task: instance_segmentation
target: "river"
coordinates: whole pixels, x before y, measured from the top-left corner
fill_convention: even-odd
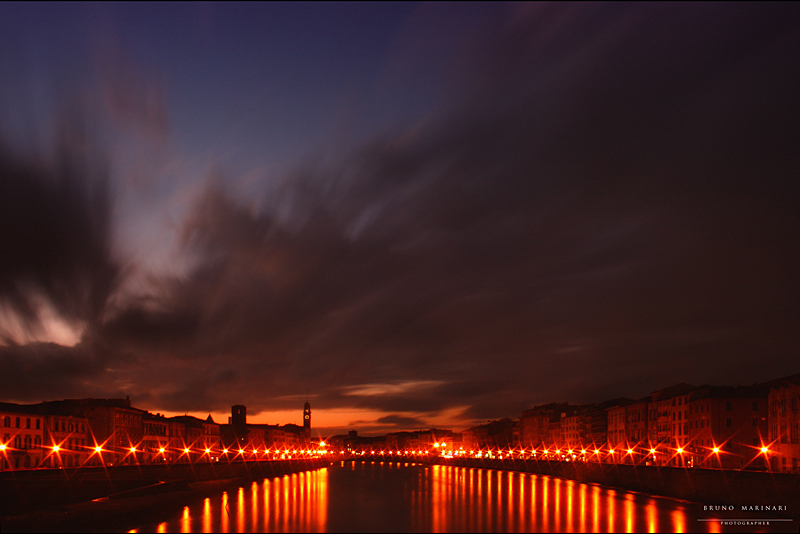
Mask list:
[[[623,532],[721,532],[721,523],[707,520],[711,515],[696,504],[544,476],[497,470],[395,462],[340,462],[326,468],[256,482],[209,497],[176,511],[171,518],[149,518],[135,531],[144,532]]]

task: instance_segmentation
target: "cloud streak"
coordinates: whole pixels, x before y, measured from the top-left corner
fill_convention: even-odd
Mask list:
[[[796,16],[777,7],[567,5],[517,9],[499,14],[446,56],[450,109],[434,118],[375,138],[349,154],[300,167],[262,197],[246,204],[213,181],[196,199],[178,231],[190,268],[185,275],[157,280],[158,291],[102,312],[116,273],[106,254],[107,212],[77,194],[74,206],[43,186],[28,186],[34,212],[52,211],[41,233],[64,231],[55,215],[75,213],[70,231],[89,239],[87,244],[66,249],[65,273],[23,263],[3,265],[2,295],[24,313],[25,300],[15,280],[28,275],[50,295],[87,270],[100,284],[54,300],[66,316],[102,322],[92,333],[107,351],[106,365],[124,376],[124,382],[161,410],[220,410],[239,402],[256,411],[294,408],[294,395],[311,395],[316,407],[371,409],[387,414],[376,422],[401,428],[466,405],[461,422],[513,415],[539,401],[583,402],[644,393],[679,381],[734,382],[766,379],[795,371],[791,348],[797,344],[798,295],[797,150],[800,109],[793,92],[800,77]],[[20,243],[16,262],[50,255]],[[103,376],[103,370],[75,365],[75,377]],[[766,353],[773,363],[767,371],[759,362]]]

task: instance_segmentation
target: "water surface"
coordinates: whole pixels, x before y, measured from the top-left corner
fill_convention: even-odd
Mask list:
[[[327,468],[265,480],[211,497],[184,508],[166,521],[143,524],[139,531],[174,532],[685,532],[720,532],[720,523],[701,520],[708,517],[698,505],[545,476],[495,470],[395,462],[341,462]]]

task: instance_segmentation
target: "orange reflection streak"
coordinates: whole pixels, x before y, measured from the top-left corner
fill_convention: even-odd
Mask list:
[[[313,501],[310,492],[310,480],[311,472],[301,474],[300,485],[301,518],[301,523],[304,527],[302,529],[305,533],[310,529],[310,514]]]
[[[272,531],[276,531],[280,513],[280,509],[279,504],[281,491],[281,479],[273,479],[272,484],[271,498],[272,504],[270,518],[270,527],[264,530]]]
[[[580,484],[579,491],[579,532],[587,532],[586,525],[586,498],[587,486],[584,484]]]
[[[214,530],[211,525],[212,525],[212,515],[210,502],[210,498],[205,498],[203,506],[202,522],[203,526],[203,532],[206,533],[213,532]]]
[[[264,532],[268,531],[269,520],[270,516],[270,503],[271,485],[270,480],[265,478],[263,482],[263,500],[264,512],[262,525],[261,531]]]
[[[599,510],[600,508],[600,488],[597,486],[593,486],[592,497],[593,519],[592,532],[599,532],[600,528]]]
[[[634,524],[635,518],[635,513],[633,499],[633,495],[628,494],[626,497],[623,505],[626,527],[626,532],[635,532]]]
[[[257,531],[258,529],[257,524],[259,508],[258,510],[258,484],[254,481],[251,485],[251,531]]]
[[[281,480],[282,488],[282,497],[283,501],[281,523],[281,531],[285,532],[289,531],[290,498],[289,477],[288,475],[284,475]]]
[[[437,465],[434,469],[434,474],[432,498],[433,498],[432,506],[433,510],[433,530],[436,532],[441,532],[443,524],[442,511],[443,498],[442,495],[442,466]]]
[[[187,533],[191,532],[191,524],[190,511],[188,506],[184,506],[183,513],[181,521],[181,533]]]
[[[519,499],[518,503],[520,516],[520,530],[528,532],[532,530],[531,526],[528,523],[528,516],[525,504],[525,485],[528,480],[528,475],[521,475],[519,486]]]
[[[496,508],[497,510],[495,515],[494,515],[497,520],[502,522],[502,527],[499,525],[495,525],[504,531],[508,530],[508,526],[507,517],[501,514],[502,510],[503,499],[501,498],[502,494],[502,479],[510,477],[510,473],[506,471],[498,471],[497,487],[496,496],[497,494]]]
[[[221,525],[220,532],[229,532],[229,515],[230,513],[228,501],[228,496],[227,492],[223,492],[221,500]]]
[[[673,525],[672,532],[679,533],[686,532],[685,517],[682,507],[673,511],[672,514]]]
[[[474,469],[470,468],[464,468],[465,490],[464,494],[465,526],[465,530],[475,530],[476,518],[475,508],[477,505],[476,495],[474,489],[476,486]]]
[[[542,485],[542,519],[543,531],[548,531],[549,515],[549,508],[548,504],[549,496],[549,491],[550,477],[544,477],[541,479]]]
[[[239,486],[237,497],[237,508],[236,512],[237,520],[237,532],[243,532],[245,523],[245,505],[244,488]]]
[[[315,485],[318,479],[318,471],[309,472],[307,479],[308,488],[307,486],[307,491],[309,502],[307,513],[307,520],[308,530],[311,530],[314,523],[314,513],[318,505],[318,499],[315,490]]]
[[[159,533],[166,533],[167,531],[167,523],[165,522],[161,522],[157,527],[156,532]]]
[[[654,499],[650,499],[647,504],[645,508],[645,513],[647,521],[647,526],[648,532],[653,533],[657,532],[658,528],[657,515],[657,511]]]
[[[496,509],[492,510],[491,506],[487,511],[488,511],[487,517],[491,520],[490,526],[493,531],[498,531],[503,530],[499,523],[502,519],[502,516],[499,512],[499,504],[501,492],[501,479],[503,475],[503,471],[495,471],[494,473],[496,480],[494,484],[495,488],[492,493],[493,497],[493,502]]]
[[[565,483],[567,491],[567,512],[566,529],[569,533],[574,531],[573,527],[574,509],[573,505],[574,497],[574,490],[575,482],[570,480]]]
[[[292,499],[291,506],[293,521],[296,524],[300,515],[301,506],[300,495],[301,487],[299,481],[299,476],[297,473],[293,473],[291,477],[292,495]]]
[[[554,491],[553,491],[555,498],[554,523],[553,528],[556,530],[560,530],[563,528],[561,522],[561,511],[560,506],[561,496],[562,490],[561,492],[562,479],[556,478],[551,480],[555,481],[554,482]]]
[[[486,471],[476,469],[477,487],[477,492],[476,496],[477,500],[476,507],[477,512],[475,522],[476,530],[486,530],[482,523],[483,519],[483,502],[484,496],[483,483],[483,479],[486,475]]]
[[[539,479],[536,475],[532,475],[528,477],[530,480],[531,496],[529,500],[531,504],[530,507],[530,523],[531,527],[526,530],[532,532],[537,530],[536,525],[537,510],[536,503],[536,489]]]
[[[328,489],[328,468],[324,468],[318,472],[318,480],[317,484],[318,488],[318,503],[317,508],[318,512],[317,514],[319,528],[317,530],[320,532],[327,530],[327,513],[328,505],[327,501]]]
[[[606,510],[608,521],[608,532],[615,532],[614,526],[615,514],[615,498],[614,500],[615,492],[612,490],[608,490],[608,494],[607,501]]]

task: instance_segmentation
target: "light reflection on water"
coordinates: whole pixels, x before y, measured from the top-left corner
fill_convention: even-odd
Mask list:
[[[265,480],[208,498],[184,508],[169,521],[144,526],[139,532],[325,532],[360,531],[467,532],[685,532],[687,528],[718,531],[717,523],[699,523],[682,502],[581,484],[573,481],[515,472],[391,462],[342,463],[332,467]]]

